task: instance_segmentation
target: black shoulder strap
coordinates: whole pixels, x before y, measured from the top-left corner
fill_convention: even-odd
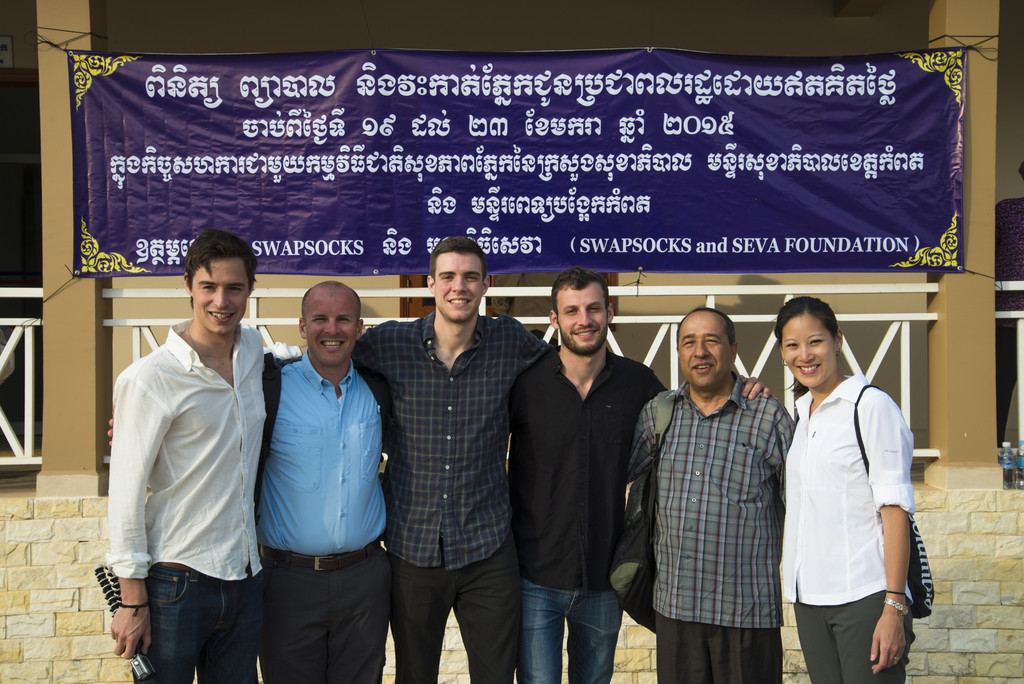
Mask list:
[[[254,505],[257,515],[262,492],[263,478],[266,460],[268,456],[281,395],[281,370],[277,365],[272,353],[264,353],[264,368],[262,377],[266,416],[263,431],[263,436],[254,489]]]
[[[353,363],[357,372],[370,389],[379,408],[379,413],[381,421],[382,439],[382,451],[388,453],[391,446],[392,430],[392,403],[393,399],[389,383],[385,376],[357,362],[353,359]]]
[[[649,479],[645,493],[644,507],[649,517],[653,531],[654,510],[656,502],[656,477],[662,449],[675,407],[675,402],[670,390],[664,390],[655,397],[656,404],[655,427],[655,446]]]
[[[866,390],[870,388],[881,389],[877,387],[869,384],[864,386],[859,394],[854,406],[854,423],[856,436],[861,455],[866,470],[869,474],[870,470],[869,461],[867,457],[860,427],[858,411],[859,404]]]
[[[658,447],[658,454],[664,441],[664,435],[671,421],[672,413],[674,409],[674,402],[671,396],[671,390],[665,390],[658,393],[656,397],[655,437]]]
[[[383,375],[353,359],[353,363],[357,372],[370,389],[380,409],[383,430],[389,426],[392,404],[392,398],[389,381]]]

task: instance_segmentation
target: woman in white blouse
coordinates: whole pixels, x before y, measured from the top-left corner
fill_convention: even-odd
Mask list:
[[[863,374],[844,378],[838,367],[843,337],[832,309],[825,302],[811,297],[796,297],[783,305],[774,330],[784,362],[797,379],[797,423],[786,466],[786,513],[783,547],[783,595],[794,603],[798,630],[810,678],[815,683],[904,682],[908,646],[913,639],[906,582],[909,556],[908,513],[915,511],[910,472],[913,437],[897,405],[882,391],[869,387]],[[865,467],[854,426],[855,406],[870,470]]]

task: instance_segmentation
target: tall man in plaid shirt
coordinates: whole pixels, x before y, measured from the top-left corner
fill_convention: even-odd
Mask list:
[[[656,555],[657,575],[654,597],[657,633],[657,665],[659,682],[732,684],[782,682],[780,554],[784,505],[781,489],[786,454],[792,438],[793,423],[781,403],[773,397],[743,398],[743,385],[732,370],[738,347],[732,320],[716,309],[700,308],[688,313],[679,326],[678,355],[685,382],[675,391],[672,420],[665,433],[657,475]],[[653,450],[656,402],[645,405],[635,431],[631,467],[633,475],[650,465]]]
[[[544,354],[554,352],[510,317],[491,318],[477,315],[488,285],[485,256],[477,244],[465,237],[450,237],[432,251],[427,284],[435,298],[436,312],[413,322],[389,322],[367,331],[356,345],[355,358],[388,378],[393,394],[392,446],[384,482],[387,517],[385,537],[392,568],[392,631],[396,652],[396,682],[436,682],[446,620],[453,607],[459,622],[473,682],[511,682],[515,665],[521,606],[517,558],[510,526],[510,505],[505,465],[509,431],[507,396],[517,375]]]

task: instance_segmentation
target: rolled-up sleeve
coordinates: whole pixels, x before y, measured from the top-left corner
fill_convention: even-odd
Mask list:
[[[114,396],[115,422],[111,456],[108,507],[108,528],[111,552],[105,558],[117,577],[134,578],[145,578],[152,560],[148,548],[145,510],[148,483],[157,455],[170,422],[168,414],[159,398],[142,386],[137,379],[122,375],[115,385]]]
[[[898,406],[883,392],[865,392],[858,408],[858,414],[864,446],[870,464],[869,481],[875,508],[879,509],[884,506],[899,506],[912,515],[915,510],[914,492],[910,477],[910,471],[913,455],[913,435],[906,423]]]

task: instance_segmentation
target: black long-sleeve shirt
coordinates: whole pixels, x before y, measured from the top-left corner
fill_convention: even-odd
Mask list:
[[[628,464],[633,433],[641,407],[664,388],[652,370],[641,364],[608,352],[606,365],[595,380],[586,399],[582,399],[574,385],[564,376],[558,354],[549,354],[521,374],[510,392],[511,434],[509,477],[513,526],[522,577],[543,587],[562,589],[611,590],[607,577],[614,547],[622,531]]]

